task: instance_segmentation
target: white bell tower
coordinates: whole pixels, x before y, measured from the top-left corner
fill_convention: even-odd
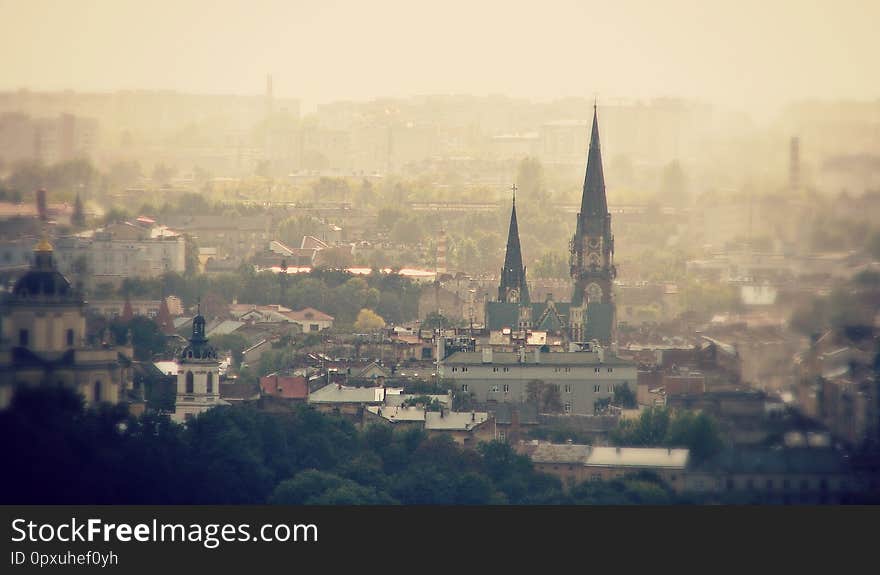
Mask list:
[[[184,422],[209,409],[218,405],[227,405],[228,403],[220,399],[219,364],[216,351],[209,343],[205,335],[205,319],[199,312],[193,320],[193,334],[188,345],[182,351],[178,359],[179,369],[178,369],[175,411],[172,420],[179,422]]]

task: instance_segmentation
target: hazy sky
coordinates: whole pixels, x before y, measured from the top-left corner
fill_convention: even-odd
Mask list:
[[[200,92],[262,93],[267,72],[273,74],[276,95],[301,97],[309,103],[340,99],[436,93],[496,93],[545,99],[570,96],[631,97],[675,96],[696,97],[738,107],[768,105],[802,97],[874,99],[880,97],[877,33],[880,0],[750,0],[728,1],[694,0],[547,0],[518,2],[514,0],[368,0],[347,2],[324,0],[149,0],[0,0],[0,89],[70,89],[93,92],[140,88]]]

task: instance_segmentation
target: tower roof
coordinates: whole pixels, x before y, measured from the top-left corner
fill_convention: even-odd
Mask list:
[[[514,193],[504,265],[502,272],[500,291],[500,297],[507,289],[514,288],[520,291],[520,301],[524,302],[528,302],[528,298],[527,285],[525,279],[525,268],[523,267],[521,249],[518,231],[518,226],[515,202],[515,185],[513,189]]]
[[[594,112],[583,191],[580,213],[581,219],[596,215],[603,216],[607,214],[607,204],[606,200],[604,176],[602,164],[600,141],[596,106],[594,104]]]

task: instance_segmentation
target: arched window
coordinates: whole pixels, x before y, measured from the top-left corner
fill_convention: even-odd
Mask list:
[[[192,372],[188,371],[186,375],[186,393],[194,393],[194,377]]]
[[[68,329],[66,333],[67,346],[73,346],[74,344],[74,330],[72,329]]]
[[[100,380],[96,380],[93,387],[93,403],[100,403],[102,400],[102,385]]]
[[[207,375],[207,392],[212,394],[213,390],[213,372],[209,371]]]

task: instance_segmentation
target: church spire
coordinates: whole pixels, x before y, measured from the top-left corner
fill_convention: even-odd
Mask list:
[[[594,102],[594,112],[586,172],[583,189],[582,201],[580,211],[580,219],[584,219],[590,216],[605,216],[607,212],[607,206],[601,152],[597,113],[597,106]]]
[[[518,229],[515,201],[516,185],[512,186],[513,199],[504,266],[501,272],[501,282],[499,288],[499,301],[529,303],[528,290],[525,278],[526,270],[522,263],[522,257]]]

